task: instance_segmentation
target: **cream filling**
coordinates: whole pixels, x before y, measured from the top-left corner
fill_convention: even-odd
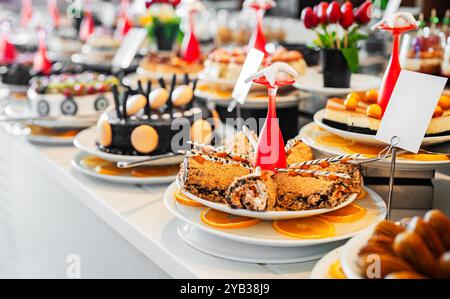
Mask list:
[[[243,188],[247,187],[245,194],[244,198],[242,200],[243,205],[248,209],[250,210],[263,211],[266,209],[268,200],[268,194],[267,189],[265,184],[264,184],[260,181],[253,181],[250,185],[256,188],[256,194],[254,194],[254,191],[249,188],[248,187],[249,186],[243,186]]]

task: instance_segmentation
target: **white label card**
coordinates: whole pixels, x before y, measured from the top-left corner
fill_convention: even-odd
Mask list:
[[[232,93],[232,98],[240,104],[244,104],[251,87],[253,83],[252,82],[246,83],[245,80],[250,76],[256,73],[259,69],[264,58],[264,53],[256,49],[252,48],[248,52],[247,56]]]
[[[377,140],[390,144],[392,138],[395,136],[399,137],[398,147],[414,153],[418,152],[436,106],[447,82],[447,78],[435,76],[409,71],[402,70],[399,76],[395,87],[393,91],[376,136]]]
[[[386,8],[384,14],[383,18],[385,19],[391,15],[392,15],[398,11],[400,7],[402,1],[400,0],[390,0],[388,3]]]
[[[130,66],[145,39],[147,35],[147,32],[145,28],[132,28],[126,35],[123,39],[120,46],[115,55],[112,61],[113,68],[126,69]]]

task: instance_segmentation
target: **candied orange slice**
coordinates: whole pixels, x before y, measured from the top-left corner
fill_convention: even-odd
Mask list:
[[[284,235],[296,238],[302,238],[312,239],[325,238],[334,235],[335,230],[333,225],[327,221],[323,219],[316,217],[310,217],[306,218],[301,218],[288,220],[278,221],[274,221],[272,225],[275,230]]]
[[[80,164],[81,164],[86,167],[91,168],[93,168],[99,165],[101,165],[110,163],[112,162],[107,161],[96,156],[86,156],[81,159]]]
[[[130,174],[130,170],[128,169],[124,169],[118,168],[115,164],[110,162],[111,163],[102,164],[95,167],[95,171],[99,174],[101,174],[113,176],[120,176]]]
[[[380,152],[385,148],[376,146],[363,144],[359,143],[354,143],[356,144],[346,145],[344,148],[345,151],[351,154],[362,154],[368,157],[374,157],[378,156],[379,152]]]
[[[226,213],[209,208],[206,209],[201,212],[201,220],[206,224],[214,227],[226,229],[232,229],[243,228],[255,225],[261,220],[242,216],[238,216]]]
[[[176,192],[175,190],[174,196],[178,203],[180,203],[184,205],[198,207],[202,207],[203,205],[193,200],[192,200],[185,195],[179,190],[177,190]]]
[[[343,138],[337,135],[329,134],[325,135],[319,136],[316,138],[316,142],[323,145],[330,146],[342,147],[345,146],[352,145],[354,142],[348,139]]]
[[[179,170],[179,166],[178,165],[174,165],[172,166],[145,166],[139,167],[132,169],[131,174],[132,176],[139,177],[156,177],[173,176],[177,174]]]
[[[342,267],[340,260],[339,259],[332,264],[331,265],[328,272],[329,276],[334,279],[345,279],[347,278],[344,273]]]
[[[333,222],[353,222],[359,220],[365,216],[367,211],[363,208],[355,204],[350,204],[342,208],[325,214],[319,215],[320,218]]]
[[[356,200],[364,199],[367,195],[367,192],[363,187],[360,192],[358,194],[356,198]]]

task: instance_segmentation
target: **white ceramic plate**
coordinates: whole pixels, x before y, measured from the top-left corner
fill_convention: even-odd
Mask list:
[[[340,155],[347,154],[351,154],[340,147],[320,144],[316,141],[318,137],[333,134],[329,132],[321,130],[317,125],[318,124],[312,122],[304,126],[299,132],[303,142],[315,150],[318,158]],[[436,161],[421,161],[405,159],[399,156],[397,160],[396,166],[398,170],[432,170],[447,166],[450,164],[450,160]],[[372,167],[383,168],[389,168],[390,166],[391,159],[386,159],[368,164]]]
[[[344,207],[348,205],[353,202],[356,198],[358,194],[352,194],[348,197],[346,201],[335,207],[330,209],[319,209],[300,211],[269,211],[261,212],[244,209],[232,209],[229,205],[221,203],[217,203],[206,200],[203,199],[186,191],[182,190],[183,194],[184,194],[191,199],[213,209],[234,215],[247,217],[254,218],[262,220],[285,220],[309,217],[322,214],[336,210]],[[176,180],[177,186],[180,186],[178,180]]]
[[[310,277],[312,279],[334,279],[334,278],[330,276],[329,271],[332,264],[336,262],[340,259],[341,252],[343,247],[340,247],[333,250],[328,253],[317,262],[312,271]]]
[[[334,128],[323,123],[323,117],[326,110],[323,109],[315,113],[314,118],[314,122],[318,125],[325,130],[340,136],[344,138],[356,141],[363,143],[375,145],[387,145],[375,139],[375,135],[363,134],[346,131]],[[442,143],[450,141],[450,135],[445,136],[433,137],[424,137],[422,144],[423,146]]]
[[[254,245],[235,241],[219,237],[201,230],[192,225],[179,221],[177,229],[178,234],[182,240],[192,247],[204,253],[222,258],[236,261],[254,263],[278,264],[304,262],[318,259],[344,241],[340,241],[312,246],[304,246],[300,249],[297,247],[279,247]]]
[[[96,144],[97,136],[96,131],[96,127],[92,127],[82,131],[76,136],[73,144],[82,151],[109,161],[116,162],[124,161],[125,162],[130,162],[144,160],[151,156],[140,156],[120,155],[107,153],[99,150]],[[147,163],[148,166],[179,164],[184,159],[184,155],[178,155],[173,157],[162,159]]]
[[[284,96],[277,96],[277,108],[296,107],[302,98],[300,92],[295,90]],[[219,106],[226,107],[230,104],[231,98],[219,98],[212,96],[206,92],[201,91],[196,89],[195,94],[196,96],[207,100],[214,103]],[[240,106],[243,108],[267,108],[268,104],[268,98],[252,97],[250,94],[243,105]],[[265,93],[267,91],[259,91]]]
[[[71,162],[72,167],[78,171],[88,176],[96,178],[102,180],[114,183],[133,184],[159,184],[170,183],[175,180],[176,176],[151,177],[146,178],[136,177],[129,175],[115,176],[100,174],[96,172],[91,168],[84,166],[81,162],[85,156],[89,156],[85,153],[81,152],[75,156]]]
[[[322,73],[313,73],[313,72],[299,78],[295,84],[295,87],[301,90],[306,91],[314,95],[327,96],[336,95],[334,96],[343,95],[353,92],[360,92],[368,90],[373,88],[378,89],[381,84],[381,78],[376,76],[369,75],[363,74],[352,74],[351,79],[350,88],[336,88],[324,87],[323,78]]]
[[[362,230],[385,218],[386,210],[386,206],[381,197],[371,190],[366,188],[368,194],[366,198],[357,200],[357,204],[366,209],[366,216],[359,220],[351,223],[333,223],[336,232],[334,236],[326,238],[316,239],[301,239],[289,237],[281,234],[272,227],[272,221],[262,221],[255,225],[249,227],[237,229],[221,229],[209,226],[203,223],[200,216],[202,211],[207,207],[193,207],[179,204],[174,197],[174,192],[177,190],[176,183],[172,183],[164,193],[164,201],[167,208],[179,219],[198,228],[203,231],[213,234],[217,236],[235,241],[257,245],[283,247],[297,247],[318,245],[348,239]]]
[[[362,279],[363,277],[361,270],[358,263],[358,253],[360,250],[367,242],[373,234],[373,226],[369,228],[358,234],[347,242],[343,247],[341,254],[341,260],[342,268],[345,274],[348,278],[355,279]]]
[[[47,136],[43,136],[33,135],[29,134],[28,136],[27,134],[27,138],[30,142],[35,143],[49,145],[59,145],[64,146],[73,145],[74,137],[61,137]]]
[[[5,115],[13,119],[25,119],[23,123],[32,125],[31,124],[43,127],[52,128],[84,128],[89,127],[97,123],[98,117],[96,116],[91,117],[69,116],[63,116],[56,118],[45,118],[39,119],[39,117],[33,113],[27,101],[15,101],[9,103],[5,105],[4,110]],[[26,120],[28,117],[31,120]]]

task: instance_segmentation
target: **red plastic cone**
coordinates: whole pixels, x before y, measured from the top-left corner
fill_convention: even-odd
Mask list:
[[[38,34],[39,36],[39,46],[37,51],[34,57],[33,64],[33,71],[37,73],[40,73],[46,75],[50,75],[51,73],[52,68],[52,64],[47,55],[46,40],[46,36],[45,31],[41,30],[40,30]]]
[[[118,19],[117,24],[115,35],[120,39],[124,37],[129,31],[129,30],[133,28],[133,24],[131,20],[129,19],[128,14],[129,0],[122,0],[120,6],[120,11]]]
[[[181,52],[183,59],[189,63],[191,63],[195,62],[199,60],[201,55],[201,51],[200,44],[194,32],[194,25],[192,13],[191,12],[190,19],[190,27],[189,32],[185,35],[182,43]]]
[[[17,52],[15,46],[9,42],[5,34],[1,34],[0,37],[0,64],[10,64],[15,62],[17,56]]]
[[[262,52],[263,52],[267,58],[268,54],[265,48],[266,46],[266,39],[263,30],[263,21],[264,11],[263,9],[252,7],[256,10],[257,16],[257,25],[252,35],[252,38],[250,39],[249,48],[254,48]]]
[[[22,0],[21,17],[21,26],[27,26],[32,17],[32,10],[33,12],[32,5],[32,0]]]
[[[93,33],[95,29],[95,26],[93,17],[92,13],[90,9],[86,10],[85,10],[83,19],[80,26],[79,37],[82,41],[86,41]]]
[[[47,4],[50,16],[51,16],[53,22],[53,26],[54,28],[58,28],[60,24],[60,16],[56,0],[47,0]]]

